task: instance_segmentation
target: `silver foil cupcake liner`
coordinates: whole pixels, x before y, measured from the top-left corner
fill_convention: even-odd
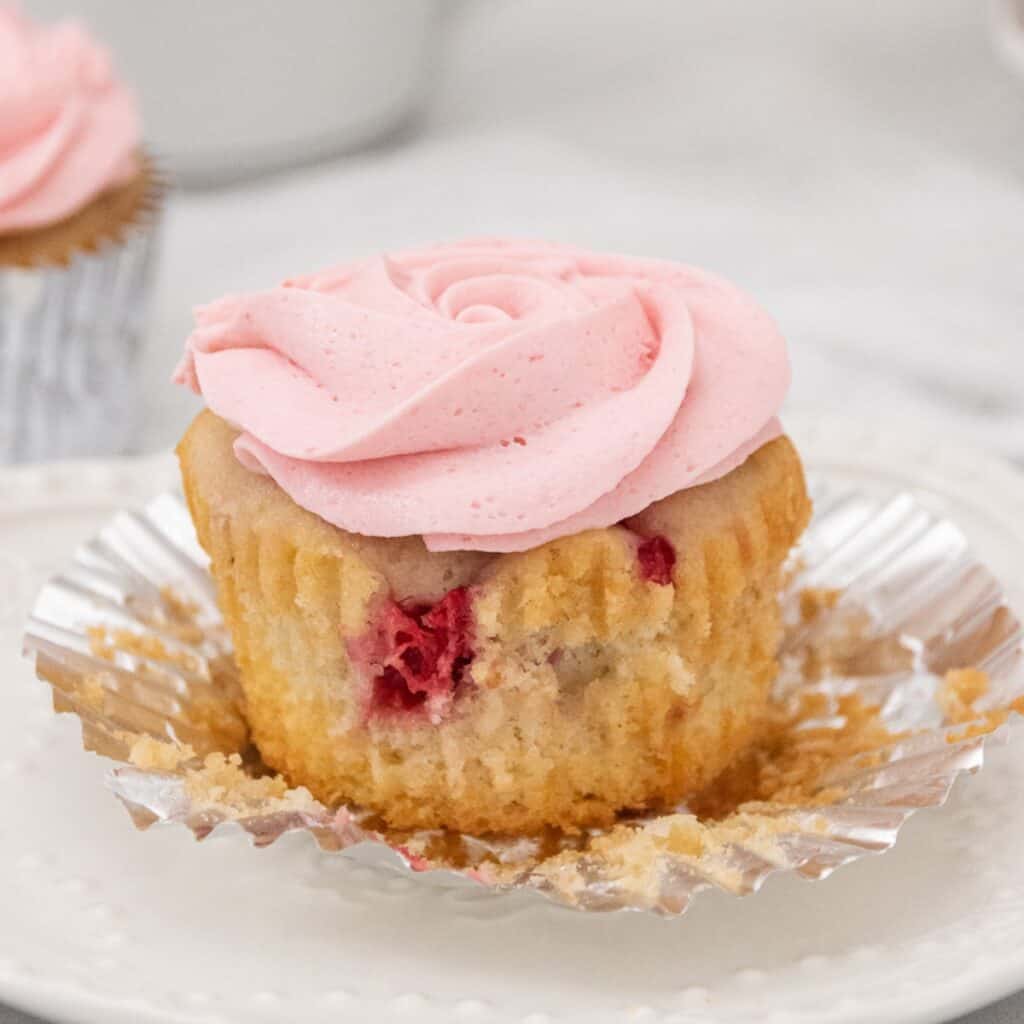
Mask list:
[[[79,715],[85,747],[116,760],[108,782],[141,829],[158,822],[183,824],[201,839],[218,827],[241,827],[262,847],[289,831],[308,831],[323,849],[334,852],[365,841],[388,844],[413,871],[448,869],[498,889],[533,889],[562,904],[586,910],[633,909],[680,915],[699,891],[715,887],[738,896],[755,892],[772,873],[786,871],[817,880],[844,863],[889,849],[912,811],[942,804],[958,774],[981,768],[984,744],[1004,735],[1024,704],[1023,631],[994,576],[974,557],[958,527],[929,513],[908,493],[881,501],[857,491],[818,486],[815,516],[799,548],[784,599],[787,625],[774,704],[776,718],[790,726],[760,752],[760,769],[776,783],[767,800],[755,790],[713,815],[705,798],[670,813],[631,813],[612,828],[526,837],[477,836],[439,831],[396,832],[359,807],[324,807],[303,789],[292,789],[263,766],[248,740],[229,640],[216,605],[214,587],[181,498],[168,492],[137,512],[122,512],[40,591],[24,641],[39,676],[52,686],[55,708]]]
[[[143,209],[118,238],[104,241],[96,250],[75,253],[66,264],[0,268],[0,462],[14,462],[127,452],[137,433],[140,390],[137,377],[144,322],[159,242],[163,202],[168,186],[160,168],[151,168],[152,183]]]

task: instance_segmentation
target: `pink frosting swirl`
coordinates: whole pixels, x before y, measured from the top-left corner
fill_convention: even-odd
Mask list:
[[[733,286],[701,270],[666,262],[599,254],[557,244],[480,239],[386,256],[291,281],[269,291],[229,296],[200,309],[175,379],[201,393],[212,410],[241,429],[235,451],[245,466],[268,474],[300,505],[347,531],[379,536],[422,534],[430,550],[520,551],[559,536],[618,522],[672,492],[722,476],[780,431],[776,416],[789,382],[785,342],[768,316]]]
[[[35,25],[13,8],[0,5],[0,233],[27,230],[55,223],[74,213],[102,191],[127,181],[136,170],[140,130],[136,103],[130,92],[114,78],[107,53],[79,26],[65,22],[49,26]]]

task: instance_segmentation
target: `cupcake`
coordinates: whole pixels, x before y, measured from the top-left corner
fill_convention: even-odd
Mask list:
[[[226,297],[201,309],[176,377],[207,402],[178,447],[185,492],[233,638],[252,735],[264,762],[329,805],[352,803],[371,809],[391,826],[514,832],[604,825],[625,809],[672,807],[705,787],[756,734],[766,709],[780,634],[779,588],[782,565],[810,516],[801,463],[776,417],[790,378],[784,342],[767,314],[727,282],[689,266],[589,252],[563,245],[482,239],[395,254],[293,280],[266,291]]]
[[[139,116],[133,95],[115,76],[107,53],[80,27],[71,23],[36,25],[12,7],[0,6],[0,459],[10,460],[122,450],[135,431],[132,381],[163,185],[154,164],[141,147]]]

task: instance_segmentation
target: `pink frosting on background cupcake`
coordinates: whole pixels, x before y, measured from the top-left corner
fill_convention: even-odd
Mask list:
[[[478,240],[394,254],[288,282],[269,291],[228,296],[200,310],[176,379],[201,393],[212,410],[241,429],[235,452],[247,467],[269,474],[296,503],[347,531],[379,536],[422,534],[430,550],[521,551],[559,536],[616,523],[677,490],[721,477],[781,430],[776,417],[789,383],[785,343],[768,315],[732,285],[699,269],[664,261],[642,260],[538,242]]]
[[[38,228],[66,219],[103,191],[127,181],[136,171],[140,129],[138,112],[134,96],[114,77],[108,54],[79,26],[68,21],[46,26],[33,23],[13,7],[0,6],[0,233]]]

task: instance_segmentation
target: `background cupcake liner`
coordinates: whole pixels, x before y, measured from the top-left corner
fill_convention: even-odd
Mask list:
[[[336,851],[366,840],[387,843],[412,870],[449,869],[496,888],[532,888],[563,904],[587,910],[632,909],[681,914],[698,891],[714,887],[739,896],[753,893],[772,872],[785,871],[820,879],[842,864],[892,847],[902,822],[916,809],[941,805],[958,773],[979,769],[992,729],[1017,717],[1002,710],[1023,696],[1022,630],[994,577],[971,553],[961,532],[903,493],[883,501],[852,488],[813,486],[817,512],[796,556],[794,575],[784,597],[788,624],[777,696],[781,707],[814,696],[819,710],[803,724],[820,731],[825,751],[805,803],[748,805],[717,822],[701,825],[685,811],[629,816],[614,828],[579,834],[497,838],[433,831],[393,832],[358,807],[328,808],[266,773],[247,741],[230,651],[204,558],[179,495],[163,494],[141,512],[122,512],[41,591],[27,629],[24,646],[53,690],[55,707],[79,715],[85,746],[121,762],[110,774],[109,784],[142,829],[160,821],[181,823],[201,839],[220,826],[242,827],[262,847],[289,831],[309,831],[324,850]],[[893,735],[866,756],[842,752],[843,707],[851,695],[880,708],[877,718]],[[990,674],[988,693],[957,717],[942,696],[944,672],[970,664]]]
[[[42,265],[31,267],[0,267],[0,463],[125,452],[136,433],[139,407],[138,360],[167,187],[162,171],[150,164],[151,186],[141,208],[116,237],[103,240],[95,250],[75,253],[65,265]]]

